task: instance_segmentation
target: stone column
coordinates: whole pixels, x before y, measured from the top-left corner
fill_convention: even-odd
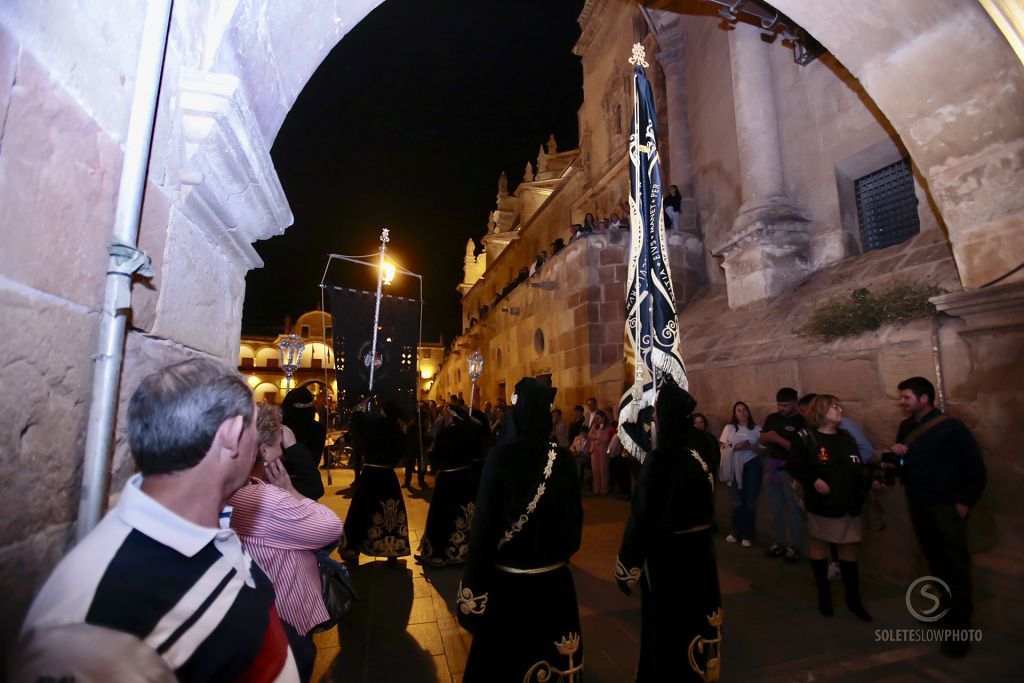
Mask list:
[[[808,272],[806,217],[786,194],[786,190],[770,51],[772,47],[761,39],[759,29],[739,23],[729,36],[738,149],[741,175],[742,204],[732,227],[714,246],[713,251],[723,257],[730,307],[735,308],[778,295],[800,281]]]
[[[682,197],[680,211],[680,230],[697,235],[696,205],[694,197],[693,172],[687,105],[687,91],[684,68],[683,49],[680,38],[663,47],[656,57],[662,68],[665,78],[665,84],[668,127],[669,169],[667,185],[676,185]]]

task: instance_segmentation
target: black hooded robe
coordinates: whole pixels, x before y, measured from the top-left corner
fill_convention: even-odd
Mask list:
[[[583,663],[583,648],[575,589],[567,561],[579,548],[582,529],[582,506],[575,464],[571,454],[550,441],[550,404],[555,391],[532,378],[524,378],[516,386],[512,409],[513,435],[487,455],[481,479],[466,566],[457,597],[459,622],[474,635],[463,679],[467,682],[580,681]]]
[[[315,420],[316,410],[313,404],[313,395],[306,387],[300,387],[289,392],[282,403],[282,423],[290,428],[295,435],[297,443],[285,450],[282,455],[282,462],[292,481],[294,488],[305,497],[316,500],[323,496],[325,491],[318,467],[323,453],[326,439],[326,429],[324,424]]]
[[[721,619],[721,598],[710,525],[713,518],[713,471],[708,465],[715,448],[693,428],[689,416],[696,404],[686,391],[665,383],[658,400],[658,447],[645,457],[633,496],[631,515],[626,525],[614,574],[621,586],[641,589],[641,648],[636,681],[642,683],[665,681],[704,681],[693,665],[703,670],[718,668],[717,643],[703,644],[696,639],[715,640],[718,636],[717,622]]]
[[[477,490],[477,479],[471,463],[482,455],[482,446],[479,430],[463,411],[450,408],[453,412],[454,423],[439,430],[432,453],[433,463],[437,469],[437,476],[417,559],[433,566],[460,564],[465,561],[469,543],[469,533],[474,515]]]
[[[344,525],[345,537],[342,548],[344,556],[359,553],[374,557],[396,558],[410,555],[408,520],[403,495],[394,469],[402,455],[405,436],[397,419],[370,413],[354,413],[351,428],[354,449],[362,453],[364,459]]]

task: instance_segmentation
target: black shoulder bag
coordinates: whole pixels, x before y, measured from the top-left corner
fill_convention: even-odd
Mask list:
[[[328,630],[336,626],[355,600],[359,599],[346,566],[330,556],[338,544],[336,543],[315,552],[320,573],[320,579],[324,603],[330,618],[312,629],[312,632],[317,633]]]

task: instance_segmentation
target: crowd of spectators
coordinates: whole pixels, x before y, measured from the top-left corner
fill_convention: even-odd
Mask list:
[[[834,616],[827,558],[833,552],[849,611],[862,622],[873,620],[861,599],[858,564],[867,497],[885,486],[870,465],[890,462],[904,485],[913,528],[933,575],[946,587],[942,626],[951,633],[970,632],[971,584],[966,519],[985,487],[986,471],[976,442],[965,424],[935,408],[935,388],[926,378],[912,377],[899,384],[901,410],[907,416],[885,454],[871,444],[834,394],[804,394],[786,386],[776,393],[777,410],[760,423],[744,401],[736,401],[721,433],[718,463],[707,417],[694,411],[695,399],[668,382],[667,391],[681,397],[673,403],[659,400],[648,457],[642,466],[622,451],[612,408],[599,408],[596,397],[574,407],[569,422],[553,404],[555,391],[532,377],[520,381],[508,407],[502,397],[475,410],[459,396],[420,403],[419,414],[402,425],[387,405],[364,431],[365,466],[388,474],[388,516],[370,515],[373,530],[397,528],[386,549],[378,532],[356,551],[378,557],[407,555],[408,525],[394,468],[416,440],[412,422],[418,418],[425,447],[465,432],[439,470],[468,482],[455,507],[466,512],[435,537],[452,540],[451,552],[433,556],[438,564],[468,563],[464,581],[494,574],[473,571],[473,558],[499,549],[493,568],[512,577],[494,588],[496,595],[516,589],[521,576],[565,578],[568,557],[579,548],[582,513],[577,490],[588,471],[593,496],[635,494],[615,577],[627,594],[644,573],[657,589],[658,571],[630,556],[631,548],[660,531],[632,532],[697,494],[662,495],[669,483],[698,487],[706,500],[696,524],[684,514],[663,541],[675,539],[687,547],[670,569],[692,571],[711,561],[713,473],[729,489],[734,525],[725,540],[751,549],[758,541],[755,524],[758,493],[764,485],[771,498],[772,541],[764,554],[797,563],[806,547],[821,615]],[[353,515],[364,482],[359,483],[344,526],[332,510],[316,501],[324,490],[305,481],[320,460],[323,432],[298,419],[316,412],[311,394],[299,388],[287,397],[285,415],[273,405],[256,405],[246,381],[233,370],[207,360],[189,360],[146,376],[128,403],[127,437],[139,473],[127,483],[113,511],[60,562],[36,599],[23,625],[12,680],[71,680],[79,672],[103,672],[93,680],[113,680],[116,671],[146,671],[147,680],[309,680],[316,654],[312,633],[332,620],[319,584],[317,554],[341,542],[343,549],[365,532]],[[470,505],[487,521],[494,490],[517,485],[515,501],[545,520],[528,531],[558,535],[501,548],[524,526],[471,522]],[[495,610],[485,614],[486,586],[464,582],[459,589],[460,619],[485,615],[485,623],[520,634],[521,622]],[[479,626],[468,666],[485,666],[492,656],[493,633]],[[568,595],[565,610],[579,647],[579,625],[571,583],[522,595]],[[971,641],[955,638],[941,641],[944,654],[964,657]],[[648,587],[643,628],[648,642],[657,619]],[[673,461],[691,468],[671,476],[653,473]],[[558,491],[537,507],[555,468]],[[514,470],[523,464],[541,468],[545,483],[535,489],[537,472]],[[698,553],[690,547],[696,534],[706,534]],[[571,449],[571,454],[550,447],[548,440]],[[469,440],[477,457],[465,458]],[[568,535],[557,524],[571,522]]]

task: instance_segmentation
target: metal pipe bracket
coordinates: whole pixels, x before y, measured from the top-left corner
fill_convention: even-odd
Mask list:
[[[124,275],[130,277],[136,275],[147,278],[152,278],[155,274],[151,267],[151,259],[145,252],[127,244],[114,240],[110,246],[109,251],[112,261],[108,268],[107,274]]]

